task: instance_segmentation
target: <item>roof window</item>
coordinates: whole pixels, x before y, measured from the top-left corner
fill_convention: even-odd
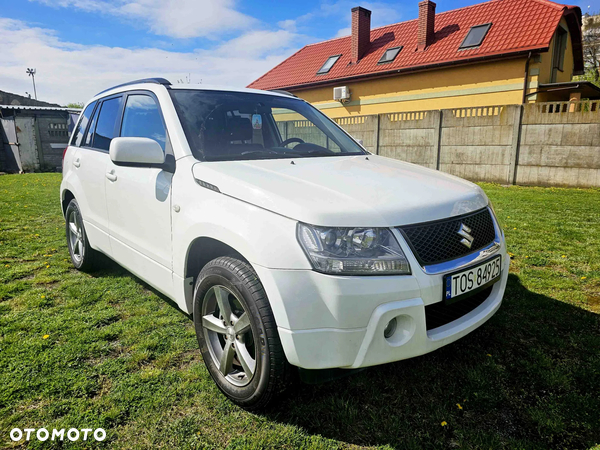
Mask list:
[[[318,70],[317,74],[324,74],[328,73],[340,57],[342,55],[333,55],[335,56],[330,56],[320,69]]]
[[[490,28],[492,24],[488,23],[471,27],[468,33],[463,41],[458,49],[464,49],[478,47],[481,45]]]
[[[393,47],[386,50],[378,62],[378,64],[387,63],[393,62],[401,50],[402,50],[403,46],[398,46],[400,47]]]

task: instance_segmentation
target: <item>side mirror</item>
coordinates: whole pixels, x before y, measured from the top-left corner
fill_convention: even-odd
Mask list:
[[[111,160],[118,165],[143,166],[162,166],[165,162],[165,154],[159,144],[155,141],[151,139],[142,137],[118,137],[112,139],[110,144],[109,153]]]

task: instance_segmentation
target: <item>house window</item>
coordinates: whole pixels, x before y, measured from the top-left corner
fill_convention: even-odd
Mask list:
[[[340,57],[342,55],[336,55],[328,58],[327,60],[319,70],[316,74],[324,74],[328,73]]]
[[[387,63],[393,62],[403,47],[399,46],[400,47],[395,47],[387,49],[382,56],[378,62],[378,64]]]
[[[555,35],[555,40],[553,53],[552,60],[552,73],[551,82],[556,82],[557,80],[558,71],[564,71],[564,63],[565,55],[567,44],[567,36],[568,34],[566,30],[559,25]]]
[[[470,48],[479,47],[482,43],[490,28],[492,24],[488,23],[471,27],[468,33],[458,49],[466,49]]]

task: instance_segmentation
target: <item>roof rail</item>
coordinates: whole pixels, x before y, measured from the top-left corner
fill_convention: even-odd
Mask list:
[[[164,78],[146,78],[132,81],[114,86],[99,92],[96,96],[116,88],[122,87],[135,84],[148,83],[166,85],[164,86],[169,86],[172,84]]]
[[[283,90],[282,90],[272,89],[274,90],[269,90],[269,92],[273,92],[285,95],[290,96],[297,98],[298,98],[297,96],[287,91]]]

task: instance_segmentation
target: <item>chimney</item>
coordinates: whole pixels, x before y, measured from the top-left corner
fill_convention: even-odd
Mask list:
[[[432,44],[434,39],[435,25],[435,12],[436,4],[430,0],[424,0],[419,3],[418,30],[418,42],[417,51],[422,51]]]
[[[355,64],[362,58],[368,49],[370,42],[370,25],[371,11],[361,7],[355,7],[351,9],[352,15],[352,34],[351,38],[352,42],[352,47],[351,62]]]

